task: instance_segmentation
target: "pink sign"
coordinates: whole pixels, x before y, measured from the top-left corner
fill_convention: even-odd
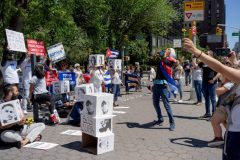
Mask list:
[[[43,41],[39,41],[30,39],[27,39],[27,43],[28,51],[29,54],[35,54],[37,56],[46,56],[46,51],[44,46],[44,42]]]

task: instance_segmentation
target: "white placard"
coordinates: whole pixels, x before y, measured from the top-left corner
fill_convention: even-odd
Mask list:
[[[47,150],[55,147],[59,145],[58,144],[45,142],[35,142],[28,144],[23,147],[30,148],[31,148],[43,150]]]
[[[54,94],[69,93],[70,91],[70,82],[67,80],[63,80],[65,81],[61,81],[53,82],[53,92]]]
[[[173,47],[176,48],[181,48],[182,47],[181,40],[182,39],[174,39],[173,42]]]
[[[28,51],[26,49],[23,33],[14,31],[13,30],[5,29],[7,38],[8,46],[9,50],[14,51],[20,52],[24,52]]]
[[[85,95],[89,95],[94,93],[94,85],[91,83],[87,84],[82,84],[75,87],[75,96],[77,101],[80,102],[84,101],[84,97]]]
[[[95,67],[102,66],[103,66],[105,62],[104,57],[104,55],[100,54],[97,54],[93,55],[89,55],[89,66],[92,67],[97,66]]]
[[[111,135],[100,137],[98,137],[98,141],[97,146],[98,144],[97,149],[97,154],[100,154],[105,153],[111,151],[115,150],[114,149],[114,134],[109,134]]]
[[[7,125],[16,123],[20,121],[23,117],[23,113],[20,105],[20,101],[18,100],[19,99],[15,100],[3,103],[0,104],[0,122],[2,126],[6,126]]]
[[[108,62],[108,66],[110,69],[121,70],[122,68],[122,60],[120,59],[109,59]]]
[[[82,135],[82,131],[78,130],[67,130],[63,132],[60,133],[62,134],[74,136],[81,136]]]
[[[66,56],[63,45],[61,44],[63,43],[59,43],[57,44],[56,44],[47,48],[48,55],[50,60],[55,63],[56,62],[57,62],[66,58]]]

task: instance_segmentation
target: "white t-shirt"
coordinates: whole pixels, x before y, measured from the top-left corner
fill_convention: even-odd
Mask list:
[[[3,77],[3,81],[8,84],[18,84],[19,82],[19,78],[17,72],[17,61],[14,60],[10,61],[8,60],[5,65],[6,66],[1,66],[1,69]]]
[[[122,83],[119,75],[117,72],[115,72],[112,78],[112,84],[121,84]]]
[[[194,68],[193,70],[192,77],[193,75],[193,80],[200,81],[202,81],[202,69],[198,67],[196,68]]]
[[[240,104],[236,104],[238,105],[234,106],[231,112],[232,123],[230,124],[229,125],[229,131],[236,132],[240,132]],[[238,86],[238,88],[236,90],[236,97],[239,96],[240,96],[240,86]]]
[[[31,59],[29,58],[24,58],[26,59],[22,62],[21,67],[22,73],[23,81],[28,81],[28,83],[30,79],[31,81],[32,76],[31,61]]]
[[[99,69],[98,69],[94,71],[91,71],[91,74],[93,74],[90,80],[90,83],[93,83],[95,92],[97,93],[98,92],[102,92],[102,88],[101,84],[102,84],[104,80],[103,75],[103,71]]]
[[[48,93],[48,90],[46,88],[46,83],[45,78],[39,79],[35,76],[34,75],[30,81],[30,83],[34,85],[34,94],[39,94]]]

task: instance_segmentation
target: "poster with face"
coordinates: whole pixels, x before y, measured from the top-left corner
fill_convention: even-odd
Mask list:
[[[121,70],[122,68],[121,64],[123,64],[121,62],[123,61],[120,59],[109,59],[108,61],[108,65],[110,69]]]
[[[105,55],[98,54],[94,54],[96,55],[90,55],[89,58],[89,65],[90,67],[94,67],[95,65],[95,67],[99,66],[103,66],[104,64],[104,59],[105,61],[104,56]]]
[[[13,100],[15,101],[11,101],[0,104],[0,121],[2,126],[3,126],[16,123],[20,121],[23,116],[19,100]]]
[[[111,151],[115,150],[114,149],[114,134],[111,134],[106,136],[100,137],[98,139],[97,154],[100,154],[105,153]]]
[[[85,95],[89,95],[94,93],[94,87],[92,83],[88,84],[83,84],[75,87],[75,91],[76,99],[79,103],[80,102],[84,101],[84,97]]]

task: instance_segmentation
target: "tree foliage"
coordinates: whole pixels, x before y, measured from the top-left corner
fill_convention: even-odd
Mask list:
[[[42,40],[45,42],[45,46],[49,46],[61,42],[63,43],[68,56],[73,62],[84,62],[89,53],[94,52],[98,53],[104,51],[108,47],[122,50],[123,46],[127,46],[131,52],[131,55],[138,60],[142,58],[147,58],[147,44],[146,40],[138,40],[134,38],[138,35],[154,33],[160,35],[167,35],[171,27],[172,22],[178,20],[177,12],[173,8],[173,7],[168,0],[96,0],[26,0],[0,0],[0,43],[5,44],[5,28],[8,28],[13,25],[12,19],[17,17],[20,23],[17,23],[19,30],[24,33],[26,39],[28,38]]]

